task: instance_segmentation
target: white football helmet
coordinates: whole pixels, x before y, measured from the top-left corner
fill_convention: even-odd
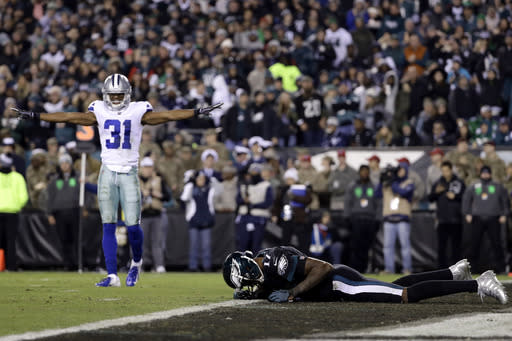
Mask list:
[[[120,111],[124,109],[129,105],[131,98],[131,86],[127,77],[121,74],[116,73],[109,76],[105,79],[104,84],[102,89],[103,99],[109,109],[115,111]],[[113,101],[110,97],[111,94],[123,94],[124,96],[122,100],[117,100],[117,99]]]

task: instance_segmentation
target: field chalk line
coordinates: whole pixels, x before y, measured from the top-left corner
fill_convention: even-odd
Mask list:
[[[512,334],[512,326],[510,323],[512,315],[512,309],[508,308],[499,311],[489,312],[462,314],[442,317],[438,317],[382,327],[373,328],[351,331],[344,331],[306,335],[305,338],[309,337],[317,339],[334,339],[347,340],[352,339],[383,340],[408,339],[477,339],[509,339]]]
[[[0,341],[9,341],[32,340],[40,338],[56,336],[64,334],[81,332],[86,331],[91,331],[100,329],[128,325],[126,324],[149,322],[198,312],[202,312],[224,307],[232,307],[246,305],[253,303],[259,302],[262,300],[231,300],[229,301],[221,302],[198,306],[193,306],[180,308],[164,311],[156,312],[140,315],[129,316],[120,318],[87,323],[76,326],[59,329],[51,329],[34,332],[29,332],[21,334],[5,335],[7,336],[0,337]]]

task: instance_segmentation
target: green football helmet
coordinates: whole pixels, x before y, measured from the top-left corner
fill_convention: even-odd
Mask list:
[[[259,266],[252,258],[252,252],[248,251],[243,252],[237,251],[228,255],[225,260],[223,266],[223,276],[226,284],[235,289],[240,289],[244,287],[251,287],[259,285],[263,282],[263,273]]]

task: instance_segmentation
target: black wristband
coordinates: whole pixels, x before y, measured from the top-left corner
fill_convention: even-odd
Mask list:
[[[36,112],[32,112],[32,118],[35,119],[40,119],[40,113]]]
[[[199,116],[200,112],[200,109],[196,108],[195,110],[194,108],[194,115],[195,117]]]

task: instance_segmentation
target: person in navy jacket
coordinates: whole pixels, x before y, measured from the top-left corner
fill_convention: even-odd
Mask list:
[[[211,231],[215,223],[215,212],[213,203],[214,193],[214,189],[210,186],[211,180],[203,171],[193,172],[186,171],[187,182],[180,198],[186,205],[186,219],[189,225],[189,264],[188,266],[190,271],[197,271],[199,266],[199,258],[201,258],[202,264],[203,271],[211,271]]]

